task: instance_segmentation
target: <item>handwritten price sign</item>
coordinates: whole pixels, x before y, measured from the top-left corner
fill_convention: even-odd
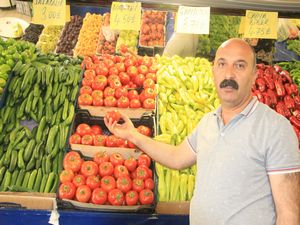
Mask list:
[[[67,9],[66,6],[66,0],[33,0],[33,23],[47,25],[64,25],[66,21],[66,18],[68,21],[66,14]]]
[[[277,39],[278,16],[278,12],[272,12],[252,11],[248,10],[246,11],[244,33],[244,38],[254,38],[273,39]]]
[[[132,30],[139,31],[141,26],[141,3],[139,2],[130,3],[120,2],[113,2],[111,8],[110,24],[110,28],[114,30]]]
[[[183,33],[202,34],[209,34],[210,9],[209,7],[193,7],[179,6],[177,18],[177,26],[176,31],[179,33]]]

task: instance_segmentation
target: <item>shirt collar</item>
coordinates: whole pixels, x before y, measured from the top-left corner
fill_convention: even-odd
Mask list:
[[[255,109],[258,102],[257,97],[255,96],[253,96],[252,99],[240,114],[240,115],[249,116],[254,110]],[[214,116],[222,117],[221,116],[221,106],[219,106],[215,111],[213,114],[214,114]]]

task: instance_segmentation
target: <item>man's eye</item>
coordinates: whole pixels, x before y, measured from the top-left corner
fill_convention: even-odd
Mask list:
[[[223,62],[218,62],[217,66],[218,64],[218,67],[222,67],[226,64]]]
[[[245,65],[242,63],[238,63],[234,65],[236,66],[235,67],[240,70],[245,69]]]

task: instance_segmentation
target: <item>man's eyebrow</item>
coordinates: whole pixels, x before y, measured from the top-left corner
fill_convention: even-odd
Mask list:
[[[235,61],[235,63],[246,63],[244,64],[248,65],[247,61],[242,59]]]

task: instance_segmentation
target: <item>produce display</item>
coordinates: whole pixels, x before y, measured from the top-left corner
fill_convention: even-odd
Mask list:
[[[74,54],[75,56],[80,55],[80,56],[93,55],[97,52],[96,51],[98,44],[99,36],[101,32],[102,22],[103,19],[101,15],[87,13],[84,18],[82,27],[80,31],[77,43],[74,50]]]
[[[0,161],[0,190],[2,191],[51,192],[56,193],[58,186],[61,167],[69,126],[73,119],[74,113],[74,103],[78,90],[78,86],[80,79],[80,60],[76,58],[72,59],[64,55],[50,55],[37,55],[34,59],[28,58],[29,63],[22,63],[22,61],[18,61],[13,68],[14,75],[8,87],[8,95],[5,107],[0,110],[0,152],[1,156]],[[29,123],[35,124],[32,129],[23,124]]]
[[[99,54],[114,54],[115,52],[117,36],[114,32],[110,30],[110,13],[105,13],[103,16],[103,25],[99,36],[99,40],[96,53],[97,52]]]
[[[35,46],[31,43],[23,41],[17,41],[13,39],[9,39],[5,41],[0,38],[0,49],[1,53],[0,58],[0,107],[1,109],[3,103],[2,100],[2,96],[7,82],[10,74],[15,64],[19,61],[25,63],[27,63],[36,58],[35,51]]]
[[[163,56],[157,56],[158,68],[157,76],[158,92],[158,110],[160,134],[155,137],[156,140],[170,144],[177,145],[181,143],[187,135],[191,133],[202,117],[208,112],[215,109],[219,104],[213,82],[210,62],[203,58],[181,58],[177,56],[170,58]],[[196,170],[196,165],[190,168],[182,171],[172,170],[162,166],[156,162],[156,170],[158,177],[158,191],[159,201],[183,201],[190,200],[193,193]]]
[[[63,161],[64,170],[60,174],[60,185],[58,194],[60,199],[64,199],[75,200],[84,203],[90,203],[100,205],[126,206],[141,205],[151,205],[154,201],[154,195],[153,191],[154,187],[153,174],[150,168],[151,160],[146,154],[142,154],[136,159],[132,157],[126,159],[121,153],[114,153],[110,154],[106,152],[99,152],[94,155],[93,160],[83,160],[78,152],[71,151],[66,154]]]
[[[165,46],[165,34],[166,16],[167,12],[162,11],[148,10],[144,10],[142,14],[142,23],[140,33],[139,45],[141,46],[145,46],[150,47],[158,46],[162,47]]]
[[[120,31],[119,37],[118,37],[116,45],[116,52],[119,53],[123,52],[122,50],[122,46],[123,48],[126,47],[130,51],[136,53],[137,53],[138,36],[138,32],[136,31],[135,31],[124,30]]]
[[[273,109],[280,114],[284,116],[289,120],[292,125],[300,143],[300,98],[298,90],[298,86],[293,82],[291,77],[288,71],[284,70],[278,65],[271,66],[262,64],[257,64],[257,74],[258,76],[253,87],[253,95],[257,96],[258,100],[263,103],[267,105]]]
[[[298,39],[294,39],[292,40],[287,40],[287,49],[292,51],[296,53],[298,55],[300,55],[300,40]]]
[[[56,53],[63,53],[68,55],[73,56],[73,49],[74,49],[78,39],[79,33],[83,23],[83,18],[80,16],[74,15],[76,16],[71,16],[71,18],[70,22],[66,23],[65,27],[64,28],[59,41],[56,48]]]
[[[300,82],[300,61],[296,61],[292,62],[282,62],[277,64],[284,70],[289,71],[290,74],[293,80],[298,86],[298,90],[299,90]]]
[[[84,78],[82,81],[82,86],[80,90],[80,95],[78,99],[78,104],[82,106],[90,105],[97,106],[103,106],[125,108],[138,108],[142,107],[146,109],[155,109],[155,89],[154,89],[156,78],[156,71],[157,71],[154,60],[149,57],[117,56],[107,55],[95,56],[91,57],[85,57],[84,61],[85,67]],[[140,93],[135,89],[143,89]]]
[[[55,49],[63,28],[63,26],[49,25],[51,26],[46,26],[43,30],[36,45],[36,46],[42,53],[46,54],[54,51]]]
[[[38,41],[39,37],[42,32],[42,31],[44,28],[44,26],[42,25],[30,23],[30,25],[25,29],[25,33],[22,37],[22,38],[24,41],[28,41],[34,43],[35,45]]]

